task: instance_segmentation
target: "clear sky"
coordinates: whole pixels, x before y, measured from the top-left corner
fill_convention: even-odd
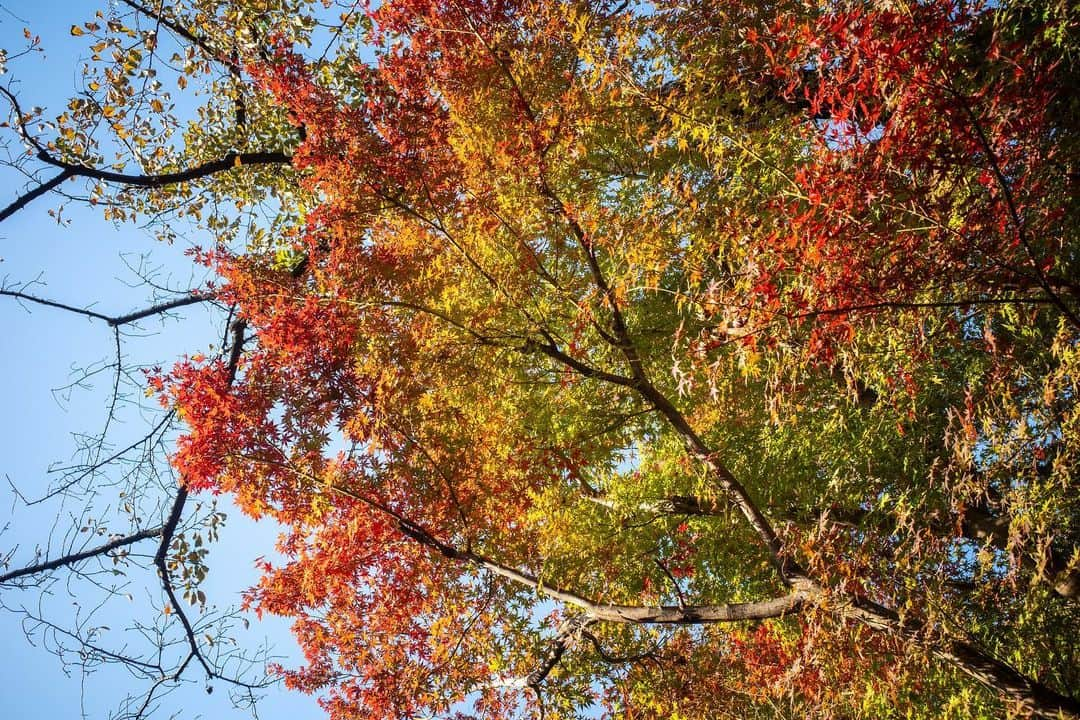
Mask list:
[[[75,503],[25,507],[12,488],[30,498],[41,495],[57,477],[49,469],[73,461],[79,434],[99,431],[106,415],[112,376],[108,368],[69,392],[56,392],[83,372],[112,362],[115,349],[111,330],[102,323],[48,308],[25,306],[9,298],[0,298],[0,395],[5,411],[0,416],[0,559],[12,551],[11,568],[32,562],[37,548],[50,557],[81,510]],[[144,691],[146,683],[108,666],[87,674],[74,665],[64,666],[52,651],[51,634],[33,630],[24,613],[40,614],[63,628],[96,628],[96,641],[103,647],[118,650],[145,642],[127,629],[136,621],[152,623],[160,619],[161,595],[154,573],[133,565],[126,576],[107,576],[109,583],[130,583],[100,609],[93,605],[105,595],[85,582],[67,582],[63,571],[49,593],[0,589],[0,614],[0,714],[4,719],[111,717],[126,694]],[[72,202],[64,210],[61,224],[47,213],[60,205],[58,196],[44,197],[0,225],[0,282],[9,287],[37,279],[42,283],[27,290],[51,299],[113,315],[144,307],[152,294],[140,277],[139,267],[159,284],[182,290],[199,284],[181,243],[164,247],[134,225],[117,226]],[[78,48],[69,36],[70,25],[92,19],[97,4],[83,0],[0,0],[0,46],[11,50],[23,44],[23,28],[41,36],[45,52],[13,61],[0,79],[26,107],[43,106],[54,116],[79,87]],[[277,527],[248,520],[222,499],[221,508],[228,516],[220,541],[212,546],[205,592],[218,609],[237,604],[240,592],[255,582],[254,557],[272,554]],[[202,308],[190,308],[179,319],[146,322],[123,338],[124,365],[169,364],[180,354],[206,351],[220,341],[221,320]],[[201,671],[188,670],[191,685],[163,699],[154,717],[246,717],[246,712],[232,709],[227,686],[214,682],[214,694],[206,694]],[[297,652],[284,622],[258,622],[252,615],[250,630],[237,630],[240,643],[256,647],[267,637],[286,665],[298,663]],[[260,718],[318,718],[322,715],[312,699],[275,689],[257,708]],[[154,418],[132,403],[123,406],[113,437],[116,444],[143,435]],[[25,187],[26,179],[0,167],[0,206],[5,206]],[[114,508],[123,501],[117,489],[101,493],[93,510],[103,516],[116,518]],[[111,525],[107,531],[123,532],[126,527]],[[153,542],[142,549],[152,555]],[[106,12],[110,0],[99,0]]]

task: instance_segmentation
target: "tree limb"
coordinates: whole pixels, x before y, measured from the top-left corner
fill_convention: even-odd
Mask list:
[[[155,174],[130,174],[106,170],[62,161],[43,150],[38,152],[37,157],[41,161],[70,172],[72,176],[77,176],[134,187],[155,188],[191,181],[238,167],[250,165],[289,165],[292,161],[292,156],[282,151],[244,152],[229,151],[220,159],[205,162],[179,171]]]
[[[991,656],[971,643],[954,639],[945,639],[929,645],[932,654],[971,677],[981,684],[1019,703],[1035,717],[1051,720],[1061,718],[1080,718],[1080,702],[1052,690],[1048,687],[1023,675],[1006,663]],[[917,620],[910,618],[901,619],[895,611],[866,599],[856,599],[832,612],[836,616],[922,644],[925,627]]]
[[[68,179],[76,175],[71,169],[64,169],[57,175],[29,190],[0,211],[0,223],[20,210],[39,197],[53,190]]]
[[[188,496],[188,490],[182,485],[178,489],[177,494],[161,533],[161,541],[154,558],[154,564],[157,568],[161,579],[163,588],[173,610],[183,625],[192,653],[203,667],[209,678],[223,677],[212,669],[200,650],[194,629],[177,599],[173,586],[167,562],[168,551],[184,510]],[[230,350],[228,365],[228,386],[234,382],[245,338],[246,324],[243,320],[236,320],[232,326],[233,340]]]
[[[61,567],[70,566],[87,559],[97,556],[105,555],[116,550],[139,542],[144,540],[161,536],[163,532],[163,526],[158,526],[118,538],[101,545],[44,562],[8,572],[0,575],[0,583],[6,583],[27,576],[50,571]]]
[[[214,300],[214,296],[210,294],[191,294],[187,296],[155,304],[143,309],[122,315],[110,316],[90,310],[43,298],[20,291],[10,289],[0,288],[0,295],[13,298],[86,316],[86,317],[103,321],[114,328],[183,307]]]
[[[152,19],[201,49],[216,60],[222,63],[235,78],[240,79],[242,69],[240,65],[221,51],[212,47],[208,40],[195,34],[185,27],[163,15],[164,4],[162,2],[156,11],[134,0],[119,0],[124,4],[138,12]]]
[[[589,599],[575,592],[547,584],[532,574],[503,564],[487,557],[468,550],[461,550],[437,538],[417,523],[383,504],[336,484],[321,482],[319,483],[337,493],[356,500],[394,519],[402,534],[452,560],[466,562],[584,611],[590,617],[596,620],[628,624],[700,624],[733,622],[780,617],[798,611],[810,597],[809,586],[802,584],[789,594],[756,602],[697,606],[637,606],[601,603]],[[318,483],[318,479],[290,468],[294,472]]]

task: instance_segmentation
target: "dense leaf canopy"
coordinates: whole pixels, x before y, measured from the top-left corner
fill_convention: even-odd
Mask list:
[[[188,145],[238,166],[207,185],[131,195],[128,206],[152,213],[190,192],[229,239],[241,228],[222,200],[274,206],[276,214],[238,245],[223,242],[198,256],[222,277],[214,297],[239,309],[235,356],[186,361],[150,381],[188,425],[172,460],[188,489],[231,493],[249,514],[273,516],[289,529],[248,604],[260,612],[290,616],[308,663],[281,670],[290,686],[321,694],[332,718],[506,717],[783,718],[1080,717],[1080,412],[1080,239],[1077,234],[1078,14],[1064,2],[705,0],[576,3],[553,0],[392,0],[343,14],[330,44],[286,2],[263,8],[264,20],[218,14],[238,39],[230,63],[253,84],[242,88],[244,123],[213,138],[193,126]],[[283,145],[295,172],[243,166],[274,159],[252,154]]]
[[[961,5],[678,3],[639,7],[532,2],[403,2],[373,9],[361,37],[382,48],[372,65],[347,54],[313,62],[283,37],[252,72],[305,137],[293,158],[313,199],[293,240],[270,238],[273,251],[207,253],[257,340],[241,360],[239,384],[229,390],[224,362],[182,366],[162,382],[191,426],[174,459],[190,488],[232,492],[252,514],[270,513],[293,529],[281,546],[291,561],[271,568],[249,601],[260,610],[292,616],[310,664],[285,673],[292,686],[325,693],[332,717],[412,717],[460,712],[498,718],[528,709],[569,717],[596,705],[629,717],[981,716],[1009,707],[1042,714],[1075,713],[1077,610],[1076,387],[1079,337],[1075,189],[1074,18],[1062,8]]]

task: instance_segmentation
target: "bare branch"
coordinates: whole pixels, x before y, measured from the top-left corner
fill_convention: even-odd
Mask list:
[[[181,486],[178,491],[161,534],[161,541],[154,559],[154,564],[157,569],[172,612],[178,617],[184,629],[192,654],[203,667],[208,677],[218,677],[200,650],[193,627],[175,594],[167,561],[167,554],[185,506],[188,496],[187,490]]]
[[[93,557],[102,556],[119,549],[145,540],[162,536],[163,527],[159,526],[120,537],[101,545],[51,560],[8,572],[0,575],[0,583],[6,583],[19,578],[46,572],[62,567],[74,565],[82,561]]]
[[[16,290],[0,288],[0,296],[12,297],[19,300],[59,309],[85,316],[89,318],[103,321],[114,328],[184,307],[214,300],[214,296],[208,293],[204,294],[193,294],[183,297],[155,304],[143,309],[122,315],[110,316],[91,310],[70,305]]]
[[[50,192],[70,178],[75,176],[75,172],[70,169],[64,169],[57,175],[29,190],[0,211],[0,222],[2,222],[22,209],[37,198]]]

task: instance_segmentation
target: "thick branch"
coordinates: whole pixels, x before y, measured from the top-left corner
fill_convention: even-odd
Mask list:
[[[983,650],[969,643],[953,639],[947,639],[931,645],[931,650],[935,656],[966,674],[985,686],[1021,704],[1035,717],[1050,719],[1065,718],[1080,718],[1080,702],[1055,692],[1046,686],[1026,677],[1007,664],[990,656]],[[920,643],[926,641],[922,636],[925,629],[918,621],[908,618],[901,620],[897,613],[876,603],[860,598],[850,604],[833,611],[839,617],[860,623],[878,631],[882,631]]]
[[[462,550],[438,538],[418,524],[383,503],[291,468],[294,472],[334,492],[353,499],[395,520],[402,534],[452,560],[470,564],[583,611],[592,620],[628,624],[710,624],[775,618],[801,611],[810,605],[819,605],[838,618],[857,622],[873,629],[925,644],[924,625],[915,619],[902,620],[895,611],[860,597],[843,594],[824,603],[827,593],[818,584],[802,575],[789,575],[788,584],[794,589],[789,594],[756,602],[700,606],[634,606],[598,603],[572,591],[546,584],[532,574],[503,564],[469,550]],[[1061,717],[1080,718],[1080,703],[1022,675],[1010,666],[971,644],[958,640],[946,639],[929,645],[937,657],[991,689],[1022,704],[1038,717],[1049,718]]]
[[[773,618],[798,611],[816,590],[811,583],[800,581],[793,583],[795,590],[787,595],[756,602],[697,606],[638,606],[598,603],[572,591],[547,584],[532,574],[503,564],[469,550],[462,550],[438,538],[419,524],[381,502],[355,492],[343,486],[325,481],[283,463],[264,460],[265,463],[284,468],[333,492],[352,499],[396,521],[399,531],[407,537],[451,560],[470,564],[582,610],[592,619],[620,623],[643,624],[702,624]]]
[[[158,188],[202,178],[237,167],[252,165],[290,165],[292,159],[290,155],[280,151],[262,152],[228,153],[220,159],[211,161],[176,172],[144,175],[115,172],[65,162],[54,157],[42,149],[37,156],[41,161],[62,169],[59,174],[28,191],[0,211],[0,222],[4,221],[36,199],[48,193],[70,178],[81,177],[134,187],[149,188]]]
[[[571,644],[584,630],[593,621],[587,618],[573,617],[564,621],[560,626],[556,634],[555,641],[551,650],[539,667],[527,676],[526,681],[527,686],[539,692],[539,687],[570,648]]]
[[[753,528],[770,553],[770,557],[785,583],[791,584],[792,580],[802,577],[802,572],[793,561],[785,555],[782,543],[772,525],[745,488],[715,455],[680,412],[663,394],[650,384],[645,384],[637,389],[666,420],[681,438],[690,455],[707,467],[717,482]]]
[[[631,388],[636,387],[633,379],[598,369],[571,356],[562,351],[554,342],[550,341],[543,343],[532,341],[527,341],[522,348],[523,352],[537,351],[563,364],[581,376]]]
[[[947,639],[930,645],[934,655],[989,688],[1024,705],[1038,718],[1080,717],[1080,703],[1026,677],[1007,664],[993,657],[973,644],[953,639]],[[901,620],[895,611],[861,598],[852,598],[848,604],[830,612],[843,619],[856,621],[873,629],[925,644],[924,626],[916,620],[909,619]],[[716,503],[696,497],[675,495],[640,504],[636,509],[650,512],[698,515],[715,515],[723,510]],[[985,540],[1004,547],[1008,539],[1008,523],[981,511],[972,511],[962,525],[966,537]],[[1055,590],[1067,598],[1075,596],[1078,574],[1075,569],[1056,577]],[[609,507],[614,505],[602,495],[588,495],[591,501]],[[859,515],[847,513],[845,521],[858,522],[862,519]],[[1074,595],[1067,594],[1071,588]]]
[[[147,188],[157,188],[195,180],[238,167],[250,165],[290,165],[292,160],[292,156],[281,151],[257,152],[228,152],[221,158],[175,172],[155,174],[128,174],[69,163],[56,158],[44,151],[40,151],[37,156],[41,161],[68,171],[73,175],[127,186]]]
[[[530,687],[537,688],[547,677],[561,659],[569,647],[567,638],[560,637],[556,642],[550,653],[536,670],[528,675],[526,679],[526,684]]]
[[[0,211],[0,223],[20,210],[39,197],[48,193],[70,178],[75,176],[75,172],[69,169],[64,169],[57,175],[26,192]]]
[[[6,583],[19,578],[50,571],[61,567],[70,566],[90,558],[104,555],[124,547],[152,538],[161,536],[164,528],[160,526],[155,528],[146,529],[133,534],[117,538],[104,544],[41,563],[29,566],[0,575],[0,583]]]
[[[810,597],[808,586],[802,583],[792,592],[783,596],[755,602],[697,606],[639,606],[599,603],[575,592],[547,584],[532,574],[503,564],[471,551],[463,551],[437,538],[416,523],[383,505],[336,485],[330,485],[334,491],[360,501],[373,508],[394,517],[404,535],[450,559],[468,563],[584,611],[591,618],[602,621],[629,624],[704,624],[775,618],[798,611]]]

